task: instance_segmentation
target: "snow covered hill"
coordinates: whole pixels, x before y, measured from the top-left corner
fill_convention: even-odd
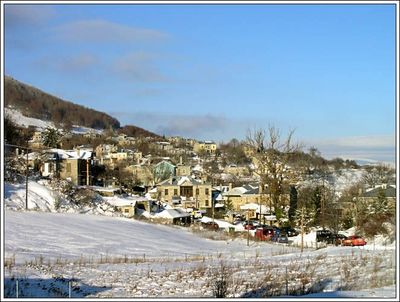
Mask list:
[[[5,296],[16,297],[16,280],[19,285],[19,297],[55,297],[150,298],[173,298],[214,297],[217,281],[225,277],[228,297],[246,298],[267,297],[271,295],[296,296],[313,293],[313,297],[357,297],[372,293],[376,297],[395,297],[394,277],[395,273],[395,255],[392,249],[375,251],[356,247],[331,247],[317,250],[309,248],[302,253],[285,245],[251,241],[250,247],[244,239],[217,241],[197,237],[187,229],[153,224],[122,218],[77,214],[13,211],[5,210]]]
[[[38,182],[29,180],[28,185],[28,199],[27,209],[32,210],[46,212],[57,212],[78,213],[82,213],[111,216],[120,216],[120,213],[116,213],[113,206],[107,202],[107,199],[98,196],[97,200],[94,200],[92,204],[78,205],[73,203],[61,193],[50,188],[48,183],[45,179]],[[7,209],[16,210],[26,210],[26,183],[17,184],[13,184],[6,182],[4,184],[4,204]]]
[[[101,212],[100,207],[106,204],[104,200],[99,200],[91,210],[66,206],[61,214],[55,210],[55,204],[59,197],[43,183],[30,181],[28,185],[29,211],[25,211],[25,184],[5,184],[4,239],[5,258],[4,277],[4,296],[10,298],[16,297],[17,286],[19,297],[30,298],[67,298],[97,297],[104,298],[174,298],[215,297],[215,289],[222,277],[226,281],[227,297],[245,298],[276,297],[356,297],[395,298],[395,275],[396,271],[395,246],[376,246],[369,244],[363,247],[346,247],[306,248],[302,254],[299,248],[284,244],[250,241],[248,246],[246,237],[234,237],[224,240],[212,240],[204,238],[189,228],[160,225],[122,217],[108,217],[108,211]]]
[[[10,108],[5,108],[5,116],[9,116],[17,125],[27,128],[27,127],[32,126],[36,128],[37,130],[42,131],[47,128],[57,128],[52,121],[46,121],[34,118],[24,116],[20,111]],[[79,134],[94,133],[101,134],[105,131],[100,129],[95,129],[77,125],[73,125],[70,133]],[[63,129],[58,129],[61,130]]]

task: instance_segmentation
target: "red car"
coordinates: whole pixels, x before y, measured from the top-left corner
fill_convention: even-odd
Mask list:
[[[354,236],[350,236],[343,240],[342,243],[343,246],[363,246],[367,244],[367,242],[362,237],[353,235]]]
[[[244,229],[247,230],[254,230],[255,228],[255,226],[251,223],[249,223],[248,225],[247,222],[243,223]]]
[[[256,229],[255,237],[260,240],[263,241],[267,241],[271,240],[272,236],[273,236],[274,232],[272,228],[266,228],[260,227]]]

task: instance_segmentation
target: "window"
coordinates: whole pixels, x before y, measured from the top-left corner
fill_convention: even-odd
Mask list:
[[[67,163],[66,168],[66,172],[70,173],[71,171],[71,163]]]
[[[205,195],[209,195],[209,189],[207,187],[205,190]]]
[[[209,207],[209,200],[205,200],[205,207]]]
[[[178,195],[178,190],[176,189],[174,189],[174,194],[175,196]]]
[[[168,193],[168,189],[165,189],[164,195],[166,195],[167,197]]]
[[[124,211],[124,213],[129,213],[131,211],[127,208],[125,208]]]

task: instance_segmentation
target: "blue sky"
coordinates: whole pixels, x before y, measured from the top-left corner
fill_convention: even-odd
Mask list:
[[[270,123],[281,129],[283,135],[290,129],[296,128],[295,138],[308,146],[317,146],[328,159],[336,156],[394,162],[395,149],[396,104],[395,95],[395,5],[193,5],[11,5],[5,6],[5,74],[67,100],[108,113],[120,120],[122,125],[133,124],[166,136],[178,135],[200,139],[210,139],[220,142],[233,138],[244,139],[249,129],[267,128]]]

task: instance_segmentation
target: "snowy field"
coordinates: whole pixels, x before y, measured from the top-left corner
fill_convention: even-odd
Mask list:
[[[250,246],[241,238],[217,241],[198,237],[187,228],[158,225],[125,218],[77,214],[5,210],[5,283],[4,292],[6,297],[15,297],[17,279],[19,297],[53,297],[142,298],[146,297],[161,298],[173,297],[177,298],[214,297],[218,285],[226,284],[226,297],[300,297],[370,297],[395,298],[395,261],[393,248],[377,249],[362,247],[330,247],[317,250],[309,249],[301,253],[298,248],[277,244],[250,241]]]

